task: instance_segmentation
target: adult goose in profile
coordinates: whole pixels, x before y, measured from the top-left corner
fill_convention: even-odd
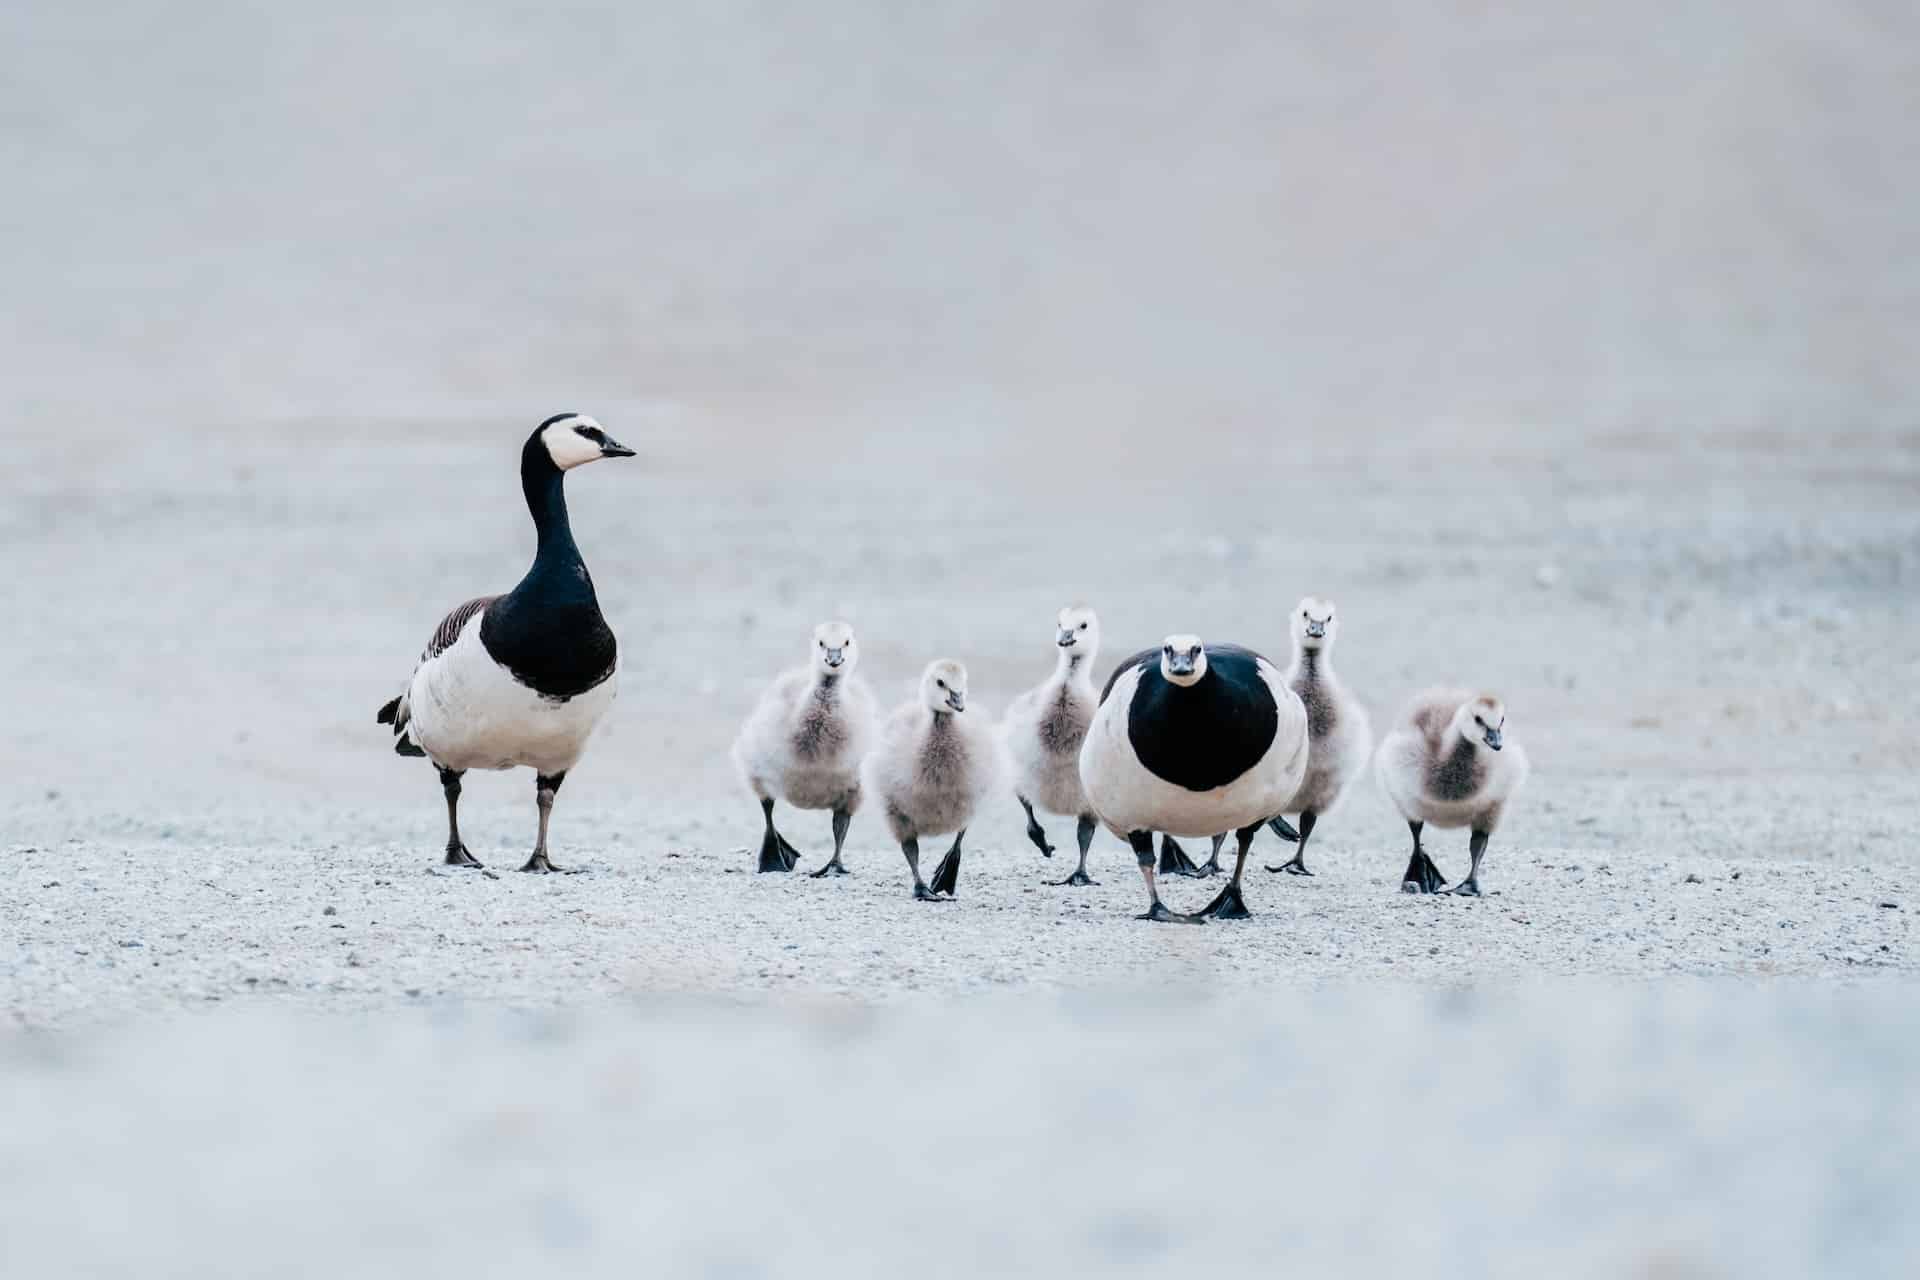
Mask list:
[[[1151,904],[1141,919],[1193,923],[1208,918],[1245,918],[1248,914],[1240,889],[1248,851],[1256,831],[1278,813],[1298,788],[1308,765],[1307,711],[1270,662],[1250,650],[1230,645],[1208,646],[1192,635],[1173,635],[1160,647],[1130,657],[1110,679],[1081,753],[1080,774],[1090,804],[1103,823],[1132,846]],[[1229,884],[1196,916],[1172,912],[1162,903],[1156,885],[1152,833],[1158,831],[1194,837],[1232,830],[1238,841],[1236,866]]]
[[[878,743],[863,764],[863,785],[883,808],[892,836],[899,842],[913,878],[915,899],[940,902],[956,894],[965,832],[983,799],[1002,780],[1001,745],[992,727],[968,710],[966,667],[953,660],[935,660],[923,672],[917,697],[896,709],[883,724]],[[918,839],[955,832],[954,843],[938,866],[930,884],[921,877]]]
[[[537,553],[523,579],[505,595],[477,597],[454,608],[435,629],[403,693],[379,709],[378,722],[392,725],[398,754],[427,757],[438,770],[448,813],[447,865],[480,867],[461,839],[456,816],[463,774],[470,769],[532,768],[537,776],[538,840],[522,872],[558,872],[548,857],[548,828],[554,798],[616,694],[618,661],[617,643],[601,612],[590,575],[572,535],[564,495],[565,472],[598,459],[635,456],[588,416],[569,413],[548,418],[530,434],[521,452],[521,487],[537,533]]]
[[[834,620],[815,627],[809,665],[786,671],[771,684],[744,724],[731,752],[737,769],[761,806],[765,826],[758,864],[759,872],[791,872],[799,855],[774,826],[773,809],[780,798],[799,809],[831,809],[834,846],[831,859],[811,876],[848,875],[841,858],[849,823],[861,802],[860,765],[873,739],[878,711],[871,691],[855,673],[858,657],[857,641],[850,624]]]
[[[1002,733],[1013,775],[1014,791],[1025,812],[1028,837],[1047,858],[1054,852],[1034,810],[1071,815],[1077,817],[1078,866],[1068,877],[1053,884],[1085,886],[1097,883],[1086,872],[1086,858],[1098,822],[1087,804],[1078,769],[1079,752],[1099,701],[1090,672],[1099,648],[1099,623],[1094,611],[1081,605],[1060,610],[1055,636],[1056,664],[1052,677],[1014,699],[1003,717]]]
[[[1422,845],[1422,830],[1427,823],[1443,829],[1470,828],[1470,874],[1449,892],[1462,896],[1481,896],[1478,873],[1488,842],[1530,771],[1525,751],[1505,734],[1506,710],[1499,697],[1438,688],[1414,696],[1393,731],[1383,739],[1375,763],[1380,783],[1408,822],[1414,847],[1402,883],[1403,892],[1436,894],[1447,884]]]

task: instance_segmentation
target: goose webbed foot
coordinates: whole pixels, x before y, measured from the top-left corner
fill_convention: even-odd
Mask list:
[[[1171,874],[1198,878],[1202,873],[1199,868],[1190,858],[1179,844],[1169,836],[1162,834],[1160,850],[1159,874]]]
[[[1137,920],[1166,923],[1191,924],[1206,924],[1205,915],[1178,913],[1166,907],[1164,903],[1156,898],[1152,903],[1148,911],[1134,917]]]
[[[1212,848],[1209,859],[1198,867],[1195,874],[1200,877],[1212,877],[1221,874],[1223,870],[1220,861],[1220,852],[1226,835],[1222,834],[1213,837]]]
[[[444,863],[448,866],[476,869],[484,869],[484,865],[473,856],[462,842],[456,842],[449,843],[446,849]]]
[[[799,851],[774,829],[769,826],[766,831],[760,851],[758,869],[760,873],[792,871],[800,857]]]
[[[1434,894],[1444,891],[1447,882],[1429,856],[1421,849],[1415,848],[1403,877],[1401,886],[1403,893]]]
[[[1267,825],[1276,837],[1288,843],[1300,843],[1302,838],[1301,832],[1297,830],[1285,820],[1284,816],[1275,816],[1268,821]]]
[[[1198,914],[1203,917],[1218,919],[1250,919],[1252,914],[1245,905],[1239,882],[1235,880],[1228,883]]]
[[[1084,867],[1080,867],[1063,880],[1045,882],[1054,887],[1067,886],[1094,886],[1100,883],[1089,876]]]
[[[846,876],[851,874],[841,861],[840,857],[836,854],[830,861],[814,872],[809,873],[810,878],[821,878],[829,876]]]
[[[520,872],[538,874],[580,874],[585,869],[560,867],[551,862],[545,850],[536,849],[525,864],[519,868]]]

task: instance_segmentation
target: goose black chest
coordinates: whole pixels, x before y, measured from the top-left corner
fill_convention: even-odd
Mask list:
[[[1256,766],[1271,748],[1280,721],[1274,692],[1260,672],[1261,656],[1235,645],[1208,647],[1206,675],[1192,687],[1180,687],[1161,674],[1157,649],[1140,653],[1110,679],[1102,701],[1130,666],[1140,671],[1127,711],[1128,738],[1140,763],[1155,776],[1191,791],[1208,791],[1229,784]]]

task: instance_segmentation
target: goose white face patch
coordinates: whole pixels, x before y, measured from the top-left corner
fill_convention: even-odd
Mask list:
[[[551,424],[542,433],[542,441],[555,465],[563,471],[600,459],[603,455],[600,443],[581,434],[580,428],[588,428],[599,431],[599,424],[589,416],[577,415]]]

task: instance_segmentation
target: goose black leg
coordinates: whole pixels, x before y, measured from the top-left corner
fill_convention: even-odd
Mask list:
[[[1039,824],[1032,804],[1024,796],[1016,796],[1027,815],[1027,835],[1030,841],[1042,852],[1043,856],[1050,858],[1056,849],[1047,840],[1045,831]]]
[[[1058,886],[1092,886],[1098,883],[1089,876],[1086,870],[1086,858],[1098,824],[1094,814],[1084,813],[1079,816],[1077,832],[1079,852],[1079,862],[1075,871],[1062,881],[1049,883]]]
[[[811,874],[812,878],[821,878],[829,875],[842,876],[850,874],[841,861],[841,852],[851,819],[851,812],[843,807],[833,810],[832,823],[834,842],[833,855],[827,864]]]
[[[958,878],[961,864],[962,844],[966,828],[962,828],[956,835],[953,845],[937,866],[931,884],[933,892],[946,894],[950,898],[956,895]]]
[[[1294,856],[1290,861],[1279,866],[1265,866],[1267,871],[1273,873],[1283,872],[1303,876],[1309,876],[1313,874],[1304,864],[1304,854],[1308,841],[1317,821],[1317,814],[1310,810],[1301,812],[1297,836],[1298,848]]]
[[[1212,848],[1208,862],[1199,865],[1195,874],[1201,877],[1211,877],[1220,874],[1223,869],[1219,861],[1220,851],[1226,837],[1226,833],[1220,833],[1212,837]]]
[[[919,868],[919,853],[917,837],[909,837],[901,842],[901,847],[914,881],[913,896],[916,900],[926,902],[937,902],[944,901],[933,892],[922,878]]]
[[[445,853],[445,865],[479,869],[484,867],[466,848],[459,834],[457,820],[457,807],[462,788],[462,772],[440,768],[439,775],[447,805],[449,832]]]
[[[1422,847],[1421,838],[1424,822],[1409,820],[1414,846],[1401,886],[1403,892],[1426,894],[1442,892],[1447,882]]]
[[[1249,919],[1252,913],[1246,908],[1241,891],[1241,883],[1247,858],[1254,838],[1265,822],[1236,830],[1237,848],[1236,865],[1229,883],[1201,910],[1200,915],[1217,919]]]
[[[763,797],[761,801],[765,826],[759,860],[758,871],[762,873],[773,872],[790,872],[798,861],[799,853],[774,827],[772,816],[775,801],[770,797]]]
[[[538,775],[536,797],[539,814],[538,836],[536,846],[528,861],[519,870],[531,873],[573,873],[574,869],[557,867],[548,860],[547,839],[551,811],[558,791],[567,773],[563,771],[553,775]]]
[[[1455,895],[1475,897],[1482,896],[1477,874],[1489,840],[1489,832],[1474,829],[1470,838],[1470,853],[1472,861],[1468,877],[1447,892]]]
[[[1163,834],[1161,840],[1159,870],[1160,874],[1169,874],[1196,877],[1201,874],[1199,868],[1188,856],[1180,845],[1170,837]]]
[[[1150,908],[1135,919],[1171,923],[1202,924],[1206,922],[1201,916],[1172,912],[1160,899],[1156,886],[1152,832],[1142,830],[1132,832],[1128,837],[1150,897]]]

